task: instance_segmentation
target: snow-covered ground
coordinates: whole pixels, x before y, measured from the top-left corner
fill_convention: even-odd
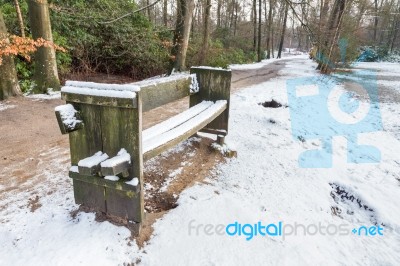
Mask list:
[[[0,111],[7,110],[5,109],[15,108],[15,105],[10,104],[7,102],[3,102],[5,103],[0,103]]]
[[[74,265],[78,264],[119,265],[130,262],[139,262],[143,265],[302,265],[314,264],[335,265],[397,265],[400,260],[400,176],[399,139],[400,103],[388,102],[379,104],[383,127],[382,131],[360,134],[359,138],[363,143],[376,146],[381,152],[381,162],[370,164],[348,164],[346,139],[339,134],[333,137],[333,164],[331,168],[300,168],[298,159],[300,153],[313,148],[320,148],[319,142],[292,137],[291,111],[301,116],[303,109],[290,110],[286,82],[292,78],[319,76],[314,69],[316,65],[305,56],[295,58],[282,69],[278,78],[242,90],[231,97],[230,130],[226,141],[238,152],[238,157],[218,166],[207,179],[207,184],[198,184],[186,190],[179,196],[178,207],[170,211],[154,224],[154,234],[141,251],[130,237],[128,229],[105,222],[100,223],[95,220],[94,214],[80,213],[72,218],[70,212],[78,207],[73,202],[72,186],[67,174],[67,163],[54,156],[50,164],[40,176],[34,177],[31,184],[26,184],[26,193],[15,194],[5,188],[0,188],[4,199],[0,206],[0,265]],[[275,225],[282,228],[282,234],[276,236],[251,233],[258,221],[262,225],[272,224],[269,228],[271,234]],[[31,213],[32,202],[27,202],[33,191],[41,196],[38,203],[42,206]],[[383,74],[390,76],[390,72],[399,72],[400,66],[384,67],[385,63],[380,63],[376,65]],[[258,104],[273,99],[283,104],[281,108],[266,108]],[[234,225],[245,225],[241,235],[228,235],[225,230],[229,224],[229,232],[233,234]],[[369,235],[364,235],[363,226],[369,229]],[[353,229],[358,229],[362,234],[352,233]],[[316,107],[312,111],[318,114],[321,110]],[[396,82],[387,85],[396,89]],[[303,123],[312,123],[306,117]],[[48,151],[57,154],[64,151]],[[344,87],[338,84],[342,92]]]
[[[49,90],[47,94],[27,94],[25,95],[26,97],[40,101],[43,100],[56,99],[60,99],[61,97],[61,92],[59,91],[55,91]]]

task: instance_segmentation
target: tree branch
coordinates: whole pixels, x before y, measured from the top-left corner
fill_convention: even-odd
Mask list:
[[[156,1],[151,4],[150,4],[146,6],[136,10],[128,13],[112,20],[103,22],[97,22],[100,24],[109,24],[124,18],[132,15],[139,12],[149,8],[155,5],[162,0],[156,0]]]

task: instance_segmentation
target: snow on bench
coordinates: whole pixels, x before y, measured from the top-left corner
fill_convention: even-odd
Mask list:
[[[62,98],[68,102],[83,103],[97,105],[105,105],[117,107],[132,108],[137,108],[137,103],[136,98],[137,94],[140,90],[140,87],[135,85],[129,84],[122,85],[118,84],[105,84],[90,82],[71,81],[67,81],[65,86],[61,88],[61,92]]]
[[[78,170],[80,174],[85,175],[96,175],[100,170],[100,163],[108,159],[109,157],[107,154],[100,151],[98,151],[98,152],[91,156],[83,159],[78,162]]]
[[[165,125],[160,126],[160,124],[148,129],[148,132],[152,133],[152,137],[148,137],[144,136],[143,148],[144,160],[150,158],[175,145],[194,134],[204,127],[222,113],[227,107],[227,100],[220,100],[215,103],[205,101],[174,117],[169,120],[165,121]],[[156,133],[159,129],[158,134]],[[145,130],[144,134],[146,134]]]
[[[122,173],[126,173],[127,172],[131,162],[131,157],[128,152],[124,149],[123,148],[118,152],[117,156],[111,158],[105,161],[101,162],[101,174],[104,176],[114,176]]]
[[[172,129],[193,117],[197,115],[206,109],[210,107],[213,103],[212,101],[204,101],[179,114],[154,126],[143,131],[143,138],[142,136],[143,141],[149,140],[155,136],[159,135]]]
[[[72,104],[67,104],[55,107],[55,112],[58,123],[62,134],[66,134],[76,130],[82,127],[82,120],[79,119],[79,115],[77,110],[75,110]]]

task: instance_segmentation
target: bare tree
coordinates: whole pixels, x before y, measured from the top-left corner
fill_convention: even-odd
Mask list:
[[[49,87],[55,90],[60,90],[60,82],[58,76],[55,51],[54,47],[42,46],[35,52],[35,71],[34,76],[35,86],[32,92],[37,93],[46,93]],[[29,0],[28,3],[30,23],[31,30],[33,39],[43,38],[48,41],[53,42],[48,5],[47,0]]]
[[[327,73],[331,70],[332,66],[332,55],[333,49],[339,36],[340,29],[346,5],[346,0],[335,0],[333,8],[329,18],[328,27],[326,31],[325,41],[320,53],[324,56],[324,60],[320,60],[318,68],[320,69],[322,73]]]
[[[206,0],[205,6],[204,19],[204,23],[203,40],[202,47],[200,55],[200,59],[199,61],[200,65],[204,64],[204,62],[207,56],[209,39],[210,31],[210,16],[211,4],[211,0]]]
[[[217,5],[217,27],[221,27],[221,12],[222,4],[222,0],[218,0]]]
[[[257,4],[257,0],[253,0],[253,32],[253,49],[256,53],[257,49],[257,7],[256,9]]]
[[[258,58],[257,56],[258,62],[261,62],[262,58],[261,40],[262,38],[262,0],[260,0],[258,1],[259,5],[258,24],[258,41],[257,52]]]
[[[282,29],[281,32],[280,42],[279,45],[277,58],[281,58],[282,49],[283,49],[284,38],[286,30],[286,26],[288,13],[289,6],[286,2],[285,7]]]
[[[188,46],[192,21],[192,17],[194,8],[194,0],[178,0],[177,9],[177,15],[176,26],[174,34],[174,44],[171,52],[172,56],[170,64],[170,68],[168,72],[170,74],[174,71],[182,71],[186,70],[186,65],[185,65]]]
[[[163,3],[163,23],[166,28],[168,25],[168,0],[164,0]]]
[[[272,14],[273,4],[273,0],[269,0],[269,4],[268,19],[267,34],[267,38],[266,42],[267,46],[267,59],[270,59],[271,55],[271,48],[270,43],[271,45],[272,26],[273,19]]]
[[[393,52],[394,47],[397,37],[400,25],[400,3],[399,1],[397,11],[395,14],[392,27],[392,39],[391,37],[389,48],[390,46],[390,52]]]
[[[374,37],[373,35],[374,44],[376,45],[377,40],[377,36],[378,20],[378,0],[374,0],[374,9],[375,13],[374,18]]]
[[[14,4],[16,9],[17,17],[20,29],[21,37],[25,37],[25,28],[22,15],[21,12],[21,11],[20,7],[19,2],[18,0],[14,0]]]
[[[15,96],[21,94],[20,89],[15,68],[14,59],[10,56],[2,56],[2,62],[0,65],[0,100],[4,100],[11,96]],[[7,31],[3,16],[0,11],[0,40],[5,39],[8,41],[7,35]]]

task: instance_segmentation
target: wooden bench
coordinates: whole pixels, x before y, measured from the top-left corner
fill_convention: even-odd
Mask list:
[[[68,81],[62,89],[62,97],[67,104],[55,108],[56,115],[62,134],[69,134],[72,167],[69,174],[73,181],[75,202],[102,212],[125,219],[136,226],[139,233],[140,225],[144,218],[143,185],[143,162],[159,154],[200,131],[220,135],[227,135],[228,129],[231,71],[204,67],[193,67],[190,74],[184,74],[123,85]],[[189,96],[189,109],[142,132],[142,113],[188,96]]]

